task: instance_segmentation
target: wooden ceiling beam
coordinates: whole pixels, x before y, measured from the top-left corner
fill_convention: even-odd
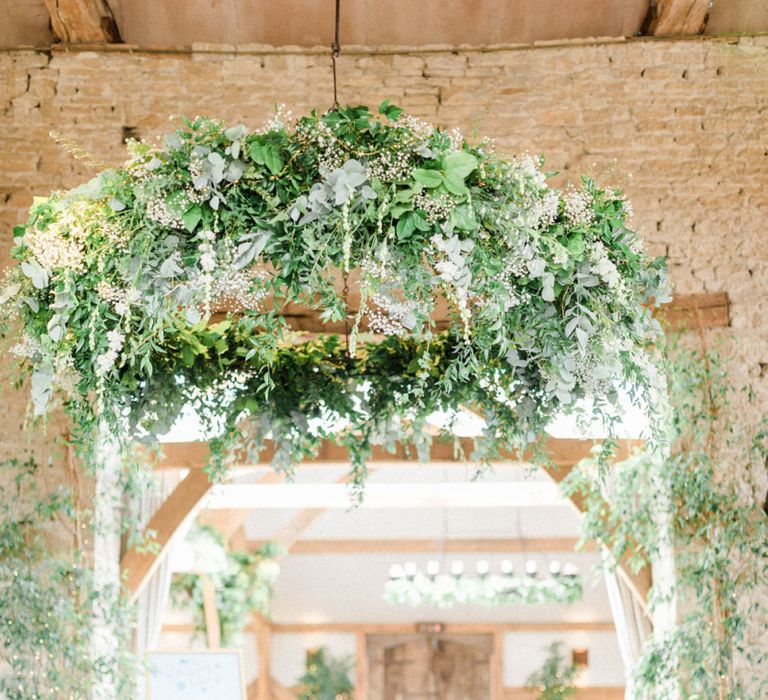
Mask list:
[[[517,622],[495,623],[444,623],[442,634],[484,634],[496,632],[574,632],[581,631],[604,632],[613,632],[615,628],[613,621],[559,621],[555,622]],[[419,624],[397,623],[272,623],[272,634],[350,633],[379,634],[423,634]],[[163,625],[163,632],[194,633],[194,626],[190,624],[178,624],[170,623]],[[255,624],[251,623],[245,626],[244,631],[248,633],[256,633]]]
[[[50,16],[52,33],[58,41],[68,44],[92,44],[117,43],[121,41],[119,32],[112,13],[106,0],[43,0]]]
[[[657,36],[673,36],[702,34],[706,26],[710,10],[710,0],[656,0],[650,4],[649,12],[645,24],[645,34]]]
[[[290,548],[290,555],[312,555],[316,556],[335,555],[380,554],[426,554],[449,553],[508,554],[573,553],[578,543],[578,538],[561,538],[551,537],[524,539],[518,538],[452,539],[446,540],[430,539],[308,539],[296,541]],[[267,542],[250,540],[246,543],[248,551],[253,551]],[[581,551],[596,552],[594,545],[590,545]]]
[[[676,295],[670,303],[663,306],[656,311],[656,316],[665,323],[673,331],[690,330],[692,320],[706,328],[724,327],[730,325],[728,298],[727,293],[697,293]],[[317,312],[297,304],[291,304],[281,310],[281,314],[290,328],[300,334],[300,342],[321,334],[345,334],[345,325],[343,320],[335,322],[323,322]],[[450,312],[447,306],[441,301],[432,318],[435,324],[435,330],[442,331],[450,326]],[[350,295],[348,309],[350,318],[357,314],[359,302],[354,295]],[[223,320],[228,309],[222,308],[214,316],[214,321]],[[367,319],[363,318],[360,324],[360,332],[368,332]],[[382,336],[372,336],[375,341]],[[239,313],[233,309],[234,314]]]
[[[162,458],[156,463],[156,469],[202,469],[208,463],[209,449],[207,443],[201,442],[164,443]],[[594,447],[599,441],[570,438],[547,438],[545,450],[556,469],[571,467],[583,459],[591,456]],[[379,446],[374,446],[369,464],[381,466],[413,466],[419,463],[413,450],[407,451],[399,442],[393,453]],[[329,441],[323,443],[314,459],[307,460],[302,466],[332,467],[349,466],[349,458],[347,449]],[[467,460],[455,452],[453,443],[435,440],[430,449],[430,464],[440,466],[451,464],[464,464]],[[257,466],[269,466],[274,454],[274,446],[268,441],[257,464],[243,459],[233,468],[251,468]],[[640,440],[621,440],[613,459],[619,461],[626,459],[644,443]],[[512,452],[503,455],[496,463],[512,463],[529,462],[533,455],[526,453],[520,458]],[[473,440],[460,437],[459,442],[465,455],[470,455],[473,450]]]

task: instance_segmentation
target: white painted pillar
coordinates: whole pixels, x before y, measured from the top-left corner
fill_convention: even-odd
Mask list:
[[[120,483],[122,460],[116,441],[105,430],[100,429],[96,453],[97,465],[95,474],[96,482],[93,513],[94,525],[93,559],[94,563],[94,586],[107,607],[118,601],[121,589],[120,566],[122,497]],[[115,660],[118,650],[118,640],[108,619],[108,611],[100,608],[96,613],[92,646],[93,658],[103,660],[108,668],[116,668]],[[92,694],[93,700],[115,700],[117,693],[114,678],[108,673],[98,678]]]

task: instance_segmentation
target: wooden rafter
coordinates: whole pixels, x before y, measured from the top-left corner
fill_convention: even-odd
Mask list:
[[[161,505],[150,520],[146,530],[154,532],[154,539],[159,549],[155,551],[139,551],[135,548],[131,548],[124,554],[120,563],[120,567],[125,576],[125,584],[131,603],[135,602],[159,564],[174,539],[195,516],[201,505],[202,499],[212,486],[206,473],[200,470],[193,470],[177,485],[175,489]]]
[[[70,44],[109,43],[120,42],[120,37],[114,18],[106,0],[43,0],[50,16],[53,35],[61,42]]]
[[[527,539],[513,538],[457,539],[441,540],[433,539],[355,539],[297,540],[290,549],[290,554],[322,556],[369,554],[426,554],[439,552],[452,553],[511,554],[530,553],[567,553],[575,551],[579,539],[573,538],[541,538]],[[257,541],[247,541],[247,548],[252,551],[265,543]],[[593,547],[588,547],[583,551],[595,551]]]
[[[554,622],[513,622],[491,623],[448,623],[442,626],[445,634],[483,634],[497,632],[507,633],[522,632],[577,632],[581,631],[604,632],[614,632],[614,623],[610,621],[558,621]],[[361,632],[365,634],[401,634],[420,633],[419,624],[399,623],[272,623],[272,634],[350,633],[355,634]],[[190,633],[194,632],[194,626],[190,624],[163,624],[163,632]],[[252,623],[245,626],[244,631],[248,633],[256,633],[256,627]]]
[[[694,35],[700,34],[704,31],[708,18],[711,4],[710,0],[655,0],[651,4],[645,25],[646,33],[657,36]]]
[[[202,469],[207,463],[209,452],[207,444],[200,442],[183,442],[179,443],[169,443],[163,446],[163,456],[155,468],[162,469]],[[595,441],[566,438],[551,438],[546,441],[545,450],[555,468],[569,468],[591,455]],[[349,459],[347,449],[327,441],[320,448],[316,458],[306,461],[306,465],[320,466],[325,465],[333,466],[348,465]],[[399,444],[393,454],[381,447],[375,445],[369,464],[412,465],[416,462],[416,455]],[[430,452],[430,464],[450,463],[463,464],[466,459],[456,452],[452,442],[433,441]],[[638,440],[622,440],[614,457],[616,461],[624,460],[643,443]],[[259,465],[269,465],[274,454],[274,447],[268,442],[260,457]],[[470,455],[473,449],[472,439],[462,438],[459,443],[465,455]],[[501,457],[498,462],[521,462],[516,454],[509,452]],[[243,460],[235,468],[253,467],[257,464]],[[522,461],[530,460],[531,454],[522,456]]]

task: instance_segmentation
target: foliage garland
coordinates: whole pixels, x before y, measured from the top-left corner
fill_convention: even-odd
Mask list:
[[[34,460],[11,459],[0,463],[0,697],[10,700],[74,699],[88,697],[108,678],[116,700],[132,698],[136,659],[127,651],[132,626],[131,612],[119,586],[99,586],[94,580],[93,572],[80,551],[54,552],[50,543],[53,532],[61,529],[62,521],[71,526],[75,513],[71,495],[61,489],[42,496],[37,487],[41,469]],[[115,644],[97,650],[92,641],[101,626],[111,629]]]
[[[540,669],[529,676],[526,683],[527,687],[541,691],[536,700],[564,700],[576,694],[576,689],[574,684],[580,670],[576,665],[567,662],[563,652],[563,642],[554,642],[547,648],[548,656]]]
[[[574,603],[582,597],[583,583],[580,576],[552,576],[541,579],[532,575],[517,576],[489,575],[477,578],[440,575],[433,577],[417,572],[413,578],[389,579],[385,585],[384,599],[392,604],[417,606],[424,604],[443,609],[465,604],[474,604],[491,607],[526,604],[563,603]]]
[[[186,537],[204,554],[206,562],[213,563],[220,562],[221,568],[205,573],[216,593],[216,605],[220,626],[221,642],[223,646],[239,646],[242,642],[243,629],[254,612],[269,616],[269,606],[273,593],[273,584],[280,571],[276,558],[281,552],[281,548],[273,543],[266,543],[254,552],[225,550],[223,534],[212,526],[197,525]],[[197,633],[206,631],[202,577],[193,573],[176,573],[171,584],[172,604],[177,608],[190,611],[193,616]]]
[[[306,673],[298,680],[302,687],[298,696],[299,700],[352,700],[354,687],[349,675],[354,663],[351,659],[333,657],[325,646],[308,652],[306,663]]]
[[[739,391],[718,353],[705,349],[688,349],[673,345],[667,349],[670,401],[673,409],[671,454],[666,458],[645,452],[612,468],[607,501],[604,484],[594,475],[593,465],[586,464],[571,473],[564,483],[568,493],[581,492],[586,506],[583,523],[585,539],[596,539],[609,547],[614,563],[631,551],[630,565],[636,570],[648,565],[664,546],[673,549],[675,561],[675,590],[651,590],[651,608],[676,594],[681,617],[665,636],[649,638],[634,673],[634,697],[641,700],[717,698],[721,700],[751,700],[766,696],[768,688],[768,520],[762,506],[768,477],[768,431],[763,410],[754,418],[755,398],[749,389]]]
[[[197,117],[158,146],[130,143],[131,160],[122,168],[106,171],[83,186],[36,201],[26,225],[15,228],[14,267],[0,292],[4,321],[20,318],[23,334],[13,348],[30,380],[35,413],[44,413],[52,396],[61,394],[75,424],[75,439],[87,444],[100,424],[115,435],[152,439],[170,428],[184,405],[196,408],[213,436],[210,474],[221,478],[234,446],[257,452],[269,434],[276,444],[275,466],[289,468],[329,438],[350,449],[356,485],[361,485],[372,445],[403,440],[424,449],[431,438],[423,425],[432,411],[474,406],[488,423],[474,456],[479,461],[535,441],[554,412],[572,408],[581,396],[594,396],[599,413],[615,398],[617,381],[624,381],[652,407],[658,402],[658,374],[644,347],[659,331],[650,307],[667,299],[663,261],[648,259],[629,223],[630,209],[621,192],[584,177],[580,188],[550,189],[536,158],[500,159],[488,141],[473,147],[458,132],[438,130],[385,101],[375,116],[365,107],[346,107],[289,121],[280,112],[256,133]],[[348,346],[335,334],[312,339],[290,328],[287,316],[297,306],[314,308],[328,324],[349,318]],[[362,301],[351,311],[338,288],[349,273]],[[446,301],[451,311],[447,328],[437,328],[433,311]]]

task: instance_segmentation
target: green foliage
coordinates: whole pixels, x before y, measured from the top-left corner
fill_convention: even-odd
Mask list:
[[[583,582],[579,575],[553,575],[542,579],[526,574],[521,576],[489,575],[482,577],[457,577],[445,574],[432,577],[419,572],[415,576],[390,579],[385,586],[384,599],[393,604],[418,606],[429,605],[442,609],[452,608],[456,605],[473,604],[489,607],[521,605],[572,603],[581,599],[583,592]]]
[[[548,647],[548,656],[541,668],[530,676],[527,680],[527,687],[540,691],[537,700],[562,700],[573,696],[577,693],[574,685],[579,669],[575,665],[568,663],[564,655],[562,642],[555,642]]]
[[[307,652],[306,673],[299,679],[302,689],[299,695],[299,700],[352,700],[354,687],[349,677],[353,664],[351,659],[333,657],[325,647]]]
[[[255,612],[269,616],[269,604],[273,594],[273,584],[280,570],[276,559],[282,550],[272,543],[267,543],[254,552],[226,551],[221,533],[211,526],[198,526],[189,534],[192,541],[203,548],[205,561],[222,563],[221,569],[204,574],[214,587],[220,627],[221,641],[224,646],[240,646],[243,629]],[[192,612],[197,632],[204,632],[206,628],[203,598],[203,585],[201,576],[191,573],[175,574],[171,587],[172,601],[175,607]]]
[[[667,459],[647,452],[615,467],[607,494],[587,465],[569,477],[567,488],[586,496],[585,537],[606,543],[616,561],[633,551],[632,568],[639,569],[666,547],[674,549],[679,622],[665,637],[649,640],[635,673],[637,698],[751,700],[768,694],[768,645],[759,637],[768,627],[768,521],[762,509],[764,494],[757,485],[765,478],[767,447],[764,415],[749,391],[737,390],[716,352],[675,349],[668,351],[670,398],[675,413],[671,425],[673,449]],[[653,590],[651,604],[661,603],[668,592]]]
[[[433,128],[385,102],[376,116],[363,106],[346,107],[286,124],[279,113],[257,133],[199,117],[165,139],[164,145],[131,144],[131,161],[74,190],[37,200],[26,225],[15,231],[13,255],[19,261],[0,291],[6,318],[20,316],[23,331],[16,348],[22,376],[30,376],[35,412],[45,414],[52,398],[62,396],[75,425],[75,439],[88,448],[99,421],[120,438],[152,440],[170,427],[186,404],[201,413],[213,435],[210,474],[219,479],[237,447],[256,454],[269,434],[276,441],[275,466],[286,470],[330,439],[350,449],[356,486],[361,487],[371,446],[406,439],[425,456],[430,438],[424,422],[433,409],[456,410],[468,403],[483,413],[489,425],[473,456],[481,463],[502,450],[534,444],[555,411],[573,409],[580,397],[596,396],[594,412],[609,414],[618,380],[631,384],[655,406],[657,374],[644,348],[658,334],[648,304],[666,300],[664,263],[648,259],[628,222],[629,208],[620,192],[588,180],[564,192],[550,188],[535,158],[501,159],[488,143],[472,146],[459,135]],[[327,324],[349,319],[348,348],[334,332],[313,341],[287,324],[296,310],[313,310]],[[340,290],[346,273],[361,298],[353,310]],[[437,328],[433,312],[447,300],[451,313],[447,328]],[[218,309],[227,312],[223,323],[213,315]]]
[[[110,679],[116,689],[116,698],[133,698],[133,660],[127,650],[131,625],[130,612],[120,590],[95,585],[92,572],[78,550],[64,554],[52,552],[48,540],[64,525],[71,529],[75,513],[69,495],[62,490],[40,496],[36,487],[41,472],[34,461],[7,460],[0,465],[0,696],[8,700],[35,700],[43,698],[90,699],[92,690],[105,679]],[[100,625],[116,634],[116,648],[96,651],[93,640]]]

